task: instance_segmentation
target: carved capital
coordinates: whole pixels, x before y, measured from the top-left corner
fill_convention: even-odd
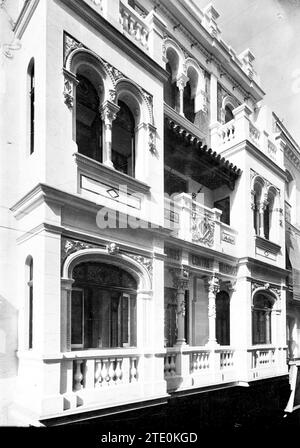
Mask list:
[[[63,69],[64,79],[64,91],[63,93],[64,97],[64,101],[68,108],[72,109],[74,105],[74,93],[75,87],[78,85],[78,81],[75,75],[65,69]]]
[[[211,275],[213,276],[206,277],[205,281],[205,285],[209,294],[214,296],[219,292],[220,288],[220,282],[216,275]]]
[[[105,126],[111,126],[114,119],[115,121],[116,117],[116,116],[120,108],[119,106],[112,102],[107,100],[101,105],[100,109],[101,117],[104,122]]]
[[[149,123],[148,126],[148,133],[149,139],[148,141],[149,149],[152,154],[156,154],[157,153],[156,144],[156,127]]]
[[[172,275],[173,279],[173,284],[176,289],[181,292],[184,292],[187,288],[188,290],[189,280],[189,272],[185,269],[182,267],[181,269],[171,268],[170,271]]]
[[[189,79],[184,73],[182,73],[177,77],[177,81],[176,84],[179,90],[182,91],[183,91]]]

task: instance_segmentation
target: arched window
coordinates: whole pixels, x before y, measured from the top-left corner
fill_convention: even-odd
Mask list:
[[[190,122],[194,123],[195,119],[195,98],[192,94],[192,90],[191,83],[192,82],[188,81],[184,89],[183,102],[183,111],[185,116]]]
[[[257,292],[253,299],[252,322],[252,334],[253,344],[270,344],[272,340],[271,333],[271,316],[272,310],[274,303],[274,298],[267,294]]]
[[[113,122],[112,127],[112,161],[115,169],[130,176],[134,177],[135,173],[135,121],[132,113],[128,106],[123,101],[119,100],[118,104],[120,108],[116,118]]]
[[[166,71],[168,72],[169,76],[167,80],[164,85],[164,100],[169,106],[178,111],[179,111],[179,91],[176,80],[178,73],[179,61],[179,57],[176,51],[172,48],[168,48],[166,53],[167,58]]]
[[[168,79],[165,84],[164,89],[164,100],[166,104],[167,104],[174,109],[176,108],[177,99],[178,93],[178,89],[176,85],[176,82],[173,82],[172,77],[172,71],[171,67],[169,63],[167,63],[166,66],[166,70],[168,73]]]
[[[26,295],[27,307],[27,329],[28,335],[27,339],[28,349],[32,349],[33,347],[33,261],[32,257],[28,257],[26,261],[26,287],[27,291]]]
[[[116,266],[103,263],[93,262],[87,262],[76,265],[73,271],[73,279],[75,280],[72,290],[71,321],[71,343],[72,349],[136,347],[136,297],[137,283],[134,277],[126,271]]]
[[[232,120],[234,119],[234,114],[233,116],[232,108],[228,105],[226,105],[225,108],[225,123],[227,123]]]
[[[85,76],[81,74],[77,74],[77,78],[79,82],[76,89],[76,141],[78,148],[78,152],[97,161],[102,162],[102,123],[99,108],[100,103],[98,94],[92,82]]]
[[[273,240],[274,238],[274,213],[273,215],[275,197],[274,192],[270,190],[268,193],[267,202],[267,203],[264,210],[264,237],[269,240],[271,236]]]
[[[32,59],[29,64],[27,73],[28,79],[27,83],[28,87],[28,131],[29,137],[28,135],[29,145],[29,152],[31,155],[34,151],[35,139],[35,68],[34,59]]]
[[[255,230],[255,234],[259,236],[260,228],[260,215],[259,210],[261,198],[262,190],[262,185],[258,182],[256,182],[254,186],[253,193],[253,205],[252,203],[253,211],[253,225]]]
[[[221,345],[230,345],[230,301],[228,293],[224,291],[220,291],[216,296],[216,336],[217,342]]]

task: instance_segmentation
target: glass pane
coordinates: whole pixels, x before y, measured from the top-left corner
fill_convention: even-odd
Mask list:
[[[83,343],[83,291],[72,290],[72,295],[71,318],[71,345],[82,345]]]

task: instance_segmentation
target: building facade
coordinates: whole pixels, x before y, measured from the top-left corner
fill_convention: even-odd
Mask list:
[[[253,66],[254,57],[249,49],[238,55],[222,40],[217,12],[211,4],[201,11],[193,0],[163,1],[90,0],[6,1],[0,4],[2,59],[1,118],[1,251],[1,307],[0,320],[2,424],[41,425],[90,412],[99,413],[168,403],[171,396],[207,391],[211,388],[237,388],[275,379],[287,382],[289,345],[290,355],[297,358],[300,322],[297,279],[299,250],[293,244],[300,232],[296,205],[299,192],[299,148],[277,117],[261,106],[264,94]]]

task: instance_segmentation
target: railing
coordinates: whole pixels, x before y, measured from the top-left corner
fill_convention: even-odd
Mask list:
[[[167,353],[164,358],[164,375],[165,379],[176,376],[176,361],[177,353],[173,352],[175,353]]]
[[[190,373],[193,374],[197,374],[195,375],[202,373],[210,368],[210,351],[206,350],[200,350],[202,351],[191,352],[190,355]]]
[[[221,370],[228,369],[232,369],[234,366],[234,350],[229,349],[225,349],[220,351],[220,368]]]
[[[141,16],[133,9],[129,6],[121,2],[120,3],[120,22],[124,33],[128,34],[128,35],[145,49],[148,50],[148,45],[149,31],[148,27]]]
[[[211,146],[216,149],[219,148],[219,151],[224,151],[235,145],[247,140],[257,147],[258,149],[274,162],[281,166],[283,165],[283,154],[278,147],[279,143],[276,142],[277,134],[270,134],[264,129],[260,127],[261,123],[257,120],[256,122],[252,121],[251,117],[251,111],[246,104],[244,104],[233,110],[234,119],[224,124],[217,123],[212,126],[211,131]]]
[[[78,391],[85,388],[87,385],[87,376],[92,370],[93,374],[93,387],[100,388],[116,386],[120,384],[129,384],[138,381],[138,368],[139,358],[136,356],[120,357],[122,356],[105,356],[93,359],[77,359],[73,360],[73,390]]]
[[[233,141],[235,137],[235,122],[236,121],[232,120],[227,123],[226,123],[219,128],[218,133],[220,138],[221,144],[222,144]]]
[[[255,350],[255,348],[252,352],[251,363],[251,368],[254,369],[267,367],[271,367],[275,361],[274,357],[275,351],[275,349],[259,349]]]

